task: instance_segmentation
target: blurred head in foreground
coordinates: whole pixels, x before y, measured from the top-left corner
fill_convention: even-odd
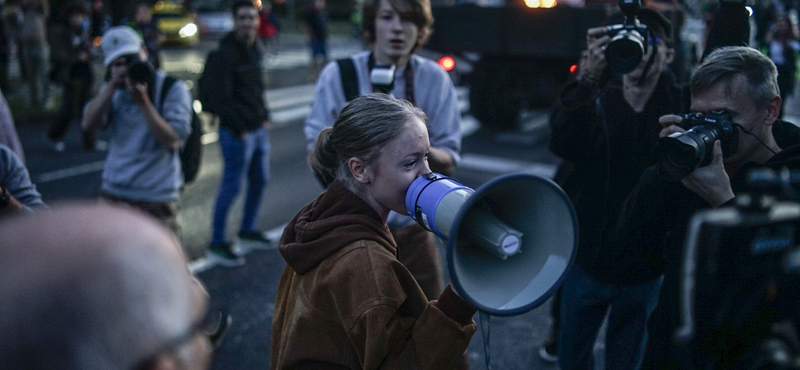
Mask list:
[[[156,222],[138,213],[105,205],[72,203],[54,207],[52,211],[8,220],[0,224],[0,340],[0,369],[121,369],[207,369],[210,358],[211,347],[199,324],[205,316],[208,302],[204,289],[191,274],[176,237]]]

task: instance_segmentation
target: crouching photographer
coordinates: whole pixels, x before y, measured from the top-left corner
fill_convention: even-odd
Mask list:
[[[748,47],[733,46],[721,48],[711,53],[698,68],[691,79],[691,110],[697,114],[687,116],[665,115],[658,120],[664,128],[660,133],[659,149],[677,156],[663,145],[679,152],[691,147],[694,152],[684,156],[687,160],[674,160],[665,164],[664,154],[659,163],[646,171],[625,202],[615,235],[618,243],[636,245],[653,240],[663,240],[665,247],[663,254],[665,274],[658,305],[648,321],[649,336],[643,368],[674,369],[681,367],[674,339],[679,323],[679,279],[683,247],[690,218],[696,211],[734,204],[737,200],[735,195],[746,189],[746,175],[752,168],[800,169],[800,138],[788,131],[776,136],[772,130],[779,125],[791,125],[778,120],[781,103],[777,82],[777,70],[771,60],[756,50]]]

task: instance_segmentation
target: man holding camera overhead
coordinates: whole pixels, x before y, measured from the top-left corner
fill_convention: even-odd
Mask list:
[[[87,104],[81,125],[85,131],[94,131],[102,126],[110,129],[109,150],[102,175],[101,199],[111,203],[121,203],[138,208],[157,218],[174,231],[178,230],[177,218],[179,202],[179,191],[183,183],[179,154],[179,149],[191,132],[191,95],[181,80],[176,80],[167,91],[162,91],[166,75],[163,70],[155,69],[147,62],[147,51],[140,36],[131,27],[117,25],[104,33],[101,47],[104,54],[104,64],[107,68],[107,82],[102,86],[98,95]],[[161,94],[167,94],[162,100]]]
[[[593,349],[595,340],[609,308],[610,312],[605,351],[606,369],[639,369],[644,350],[647,318],[655,307],[661,283],[662,271],[659,240],[650,240],[640,244],[617,244],[612,236],[624,200],[646,168],[654,163],[651,154],[661,128],[657,120],[662,115],[682,111],[684,98],[667,67],[674,57],[672,24],[655,10],[634,6],[623,10],[628,16],[625,22],[637,19],[647,28],[620,28],[615,26],[592,28],[587,31],[587,48],[584,52],[576,78],[565,86],[552,116],[551,150],[566,161],[556,178],[574,203],[580,226],[580,237],[576,262],[562,286],[558,334],[558,359],[562,370],[593,368]],[[630,61],[613,52],[620,44],[640,41],[642,59]]]
[[[650,334],[644,363],[646,368],[675,369],[682,365],[673,346],[678,320],[679,285],[678,280],[688,222],[695,211],[736,203],[734,194],[745,190],[748,171],[758,167],[800,169],[800,139],[773,133],[773,127],[788,124],[777,119],[782,102],[779,93],[776,68],[770,59],[755,49],[736,46],[720,48],[708,55],[691,78],[691,110],[706,117],[715,116],[721,117],[719,125],[733,127],[733,135],[722,134],[710,120],[688,133],[684,116],[667,115],[658,120],[663,127],[660,136],[667,142],[681,136],[708,136],[708,145],[698,150],[699,156],[692,161],[694,165],[682,172],[668,163],[676,163],[677,151],[665,150],[657,165],[647,170],[626,202],[617,235],[621,243],[639,244],[646,240],[666,240],[664,286],[656,309],[648,326]],[[735,353],[727,353],[725,360],[733,362],[737,360]],[[710,164],[704,163],[703,156],[710,157]]]

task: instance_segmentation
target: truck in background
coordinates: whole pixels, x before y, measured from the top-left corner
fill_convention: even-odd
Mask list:
[[[568,79],[586,46],[586,29],[605,24],[607,17],[618,9],[616,0],[589,3],[579,6],[557,4],[551,8],[531,8],[521,0],[507,0],[510,2],[491,6],[483,6],[472,4],[460,4],[450,5],[434,3],[432,9],[435,21],[432,34],[425,48],[472,63],[471,72],[460,81],[470,86],[470,107],[472,115],[488,128],[502,130],[516,127],[521,109],[548,108],[556,97],[561,87]]]

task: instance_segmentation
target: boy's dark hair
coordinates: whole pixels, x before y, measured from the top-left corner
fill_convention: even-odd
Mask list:
[[[418,51],[427,41],[431,33],[431,26],[433,22],[430,0],[388,0],[389,3],[401,16],[412,20],[418,28],[418,39],[411,53]],[[368,44],[372,45],[375,41],[375,22],[380,4],[382,0],[365,0],[362,9],[362,26],[364,33],[364,37]]]
[[[72,2],[65,6],[64,10],[64,14],[68,15],[75,14],[80,14],[85,16],[90,14],[86,8],[82,3],[78,2]]]
[[[235,2],[234,2],[231,9],[232,11],[233,16],[236,17],[237,13],[240,8],[248,7],[257,9],[257,8],[253,2],[248,0],[239,0]]]

